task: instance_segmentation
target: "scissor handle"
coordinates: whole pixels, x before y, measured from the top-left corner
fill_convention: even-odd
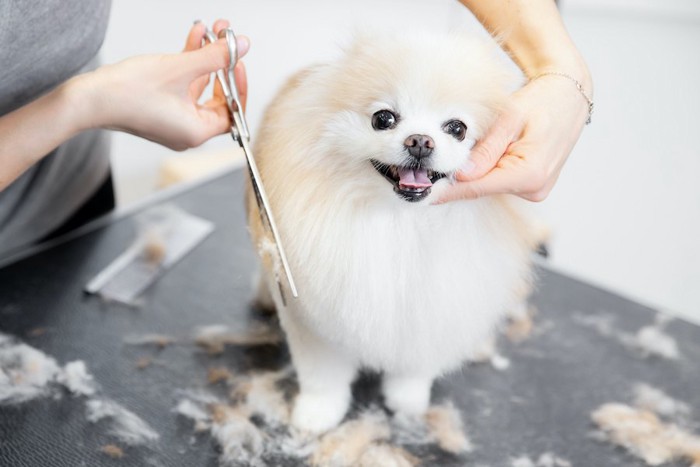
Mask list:
[[[238,53],[236,37],[231,27],[223,29],[219,33],[219,38],[225,38],[228,46],[229,56],[228,79],[233,100],[236,105],[236,111],[240,119],[241,127],[239,130],[248,141],[250,140],[250,134],[248,128],[247,121],[243,112],[243,108],[240,99],[237,84],[236,85],[234,70],[239,58]]]
[[[229,54],[229,69],[233,70],[238,61],[238,56],[237,43],[235,35],[231,27],[220,30],[219,35],[218,34],[219,39],[225,38],[227,42]]]
[[[234,70],[239,58],[236,37],[231,27],[220,30],[218,38],[226,40],[229,56],[229,65],[227,70],[217,70],[216,74],[217,78],[221,85],[232,119],[232,123],[237,121],[233,118],[234,114],[238,114],[238,121],[240,121],[240,129],[236,125],[232,126],[232,135],[235,140],[240,142],[240,138],[243,137],[250,141],[250,134],[244,113],[235,79]],[[211,43],[216,42],[217,38],[212,31],[207,28],[203,41]]]

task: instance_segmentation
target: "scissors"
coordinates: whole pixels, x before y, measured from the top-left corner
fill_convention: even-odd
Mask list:
[[[231,28],[227,28],[220,31],[218,37],[210,30],[206,30],[203,42],[214,43],[219,38],[225,38],[228,47],[229,57],[229,65],[227,69],[221,69],[216,72],[216,76],[222,88],[232,120],[230,132],[233,140],[237,142],[244,151],[252,184],[260,214],[262,223],[265,229],[272,233],[277,252],[293,297],[298,299],[298,293],[278,232],[254,157],[250,148],[250,135],[247,123],[240,100],[239,94],[234,75],[234,69],[238,61],[238,52],[235,34]],[[278,277],[276,277],[282,300],[285,305],[284,292]]]

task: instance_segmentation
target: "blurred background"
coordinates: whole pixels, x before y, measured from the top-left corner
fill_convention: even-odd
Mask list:
[[[700,58],[700,3],[696,0],[566,0],[559,2],[564,21],[591,68],[595,84],[595,112],[592,125],[586,127],[553,192],[546,201],[532,206],[551,231],[550,264],[554,269],[680,317],[700,323],[700,146],[696,141],[700,119]],[[252,49],[246,61],[250,85],[247,116],[254,136],[265,106],[288,75],[308,64],[333,58],[358,27],[408,27],[420,23],[421,27],[438,30],[465,28],[485,33],[467,10],[454,0],[355,0],[351,2],[262,0],[154,1],[120,0],[113,2],[111,22],[102,51],[103,63],[112,63],[136,54],[180,51],[192,22],[198,18],[208,24],[221,17],[231,20],[236,32],[251,37]],[[187,181],[222,167],[241,163],[240,153],[228,135],[220,136],[200,148],[179,154],[127,134],[114,134],[112,158],[119,206],[135,203],[163,187]]]

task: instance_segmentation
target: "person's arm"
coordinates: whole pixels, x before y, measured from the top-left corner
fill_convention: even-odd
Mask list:
[[[28,168],[61,143],[74,135],[78,130],[78,115],[81,111],[78,104],[64,86],[57,89],[7,115],[0,118],[0,192]]]
[[[467,166],[457,174],[458,183],[451,187],[441,201],[478,197],[501,193],[511,193],[533,201],[543,200],[551,191],[566,160],[576,142],[589,115],[589,105],[584,93],[592,98],[592,80],[586,64],[567,33],[553,0],[461,0],[492,35],[498,38],[529,81],[525,86],[512,95],[509,103],[486,134],[473,149]],[[578,90],[575,80],[582,86],[583,94]]]
[[[139,56],[72,78],[44,96],[0,118],[0,192],[27,169],[59,145],[81,131],[91,128],[107,128],[128,132],[154,141],[177,150],[197,146],[212,137],[229,129],[230,121],[224,98],[217,91],[213,98],[202,104],[198,102],[208,82],[210,73],[227,65],[228,51],[224,40],[199,49],[206,26],[196,23],[190,32],[184,51],[180,54]],[[241,98],[245,103],[246,91],[245,71],[240,62],[236,70],[236,78],[242,92]],[[244,55],[248,48],[247,38],[239,37],[239,56]],[[218,21],[214,26],[215,32],[228,26],[227,21]]]

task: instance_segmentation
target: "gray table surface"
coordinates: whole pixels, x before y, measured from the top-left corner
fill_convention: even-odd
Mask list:
[[[192,440],[192,424],[173,413],[177,389],[203,386],[210,366],[225,366],[236,372],[287,366],[289,358],[285,345],[250,348],[227,347],[223,354],[214,358],[190,345],[175,345],[159,350],[124,344],[124,336],[152,333],[186,337],[199,325],[225,324],[239,328],[260,319],[250,305],[252,276],[258,265],[245,229],[242,204],[243,174],[236,170],[164,200],[216,224],[216,231],[145,293],[140,307],[132,309],[82,294],[83,285],[129,245],[135,234],[134,218],[129,215],[70,241],[38,253],[0,269],[0,332],[14,335],[62,362],[83,359],[105,395],[137,413],[160,433],[160,439],[154,446],[127,448],[125,458],[114,460],[100,452],[100,447],[111,441],[109,435],[85,420],[84,403],[79,397],[42,398],[17,406],[0,406],[0,464],[10,466],[77,465],[137,465],[200,466],[217,465],[217,446],[205,435]],[[542,268],[538,288],[531,302],[537,310],[534,335],[518,344],[502,339],[500,350],[512,364],[501,372],[486,364],[471,364],[435,383],[434,399],[451,399],[461,412],[475,451],[459,457],[435,449],[424,458],[424,465],[509,466],[512,459],[526,454],[534,459],[549,451],[577,466],[644,466],[623,450],[591,438],[590,413],[606,401],[630,402],[632,385],[643,381],[696,408],[700,407],[700,328],[680,321],[668,322],[665,331],[677,341],[682,356],[676,360],[642,356],[638,351],[581,323],[582,315],[608,318],[617,332],[632,334],[655,321],[657,312],[616,295]],[[354,387],[358,405],[378,400],[377,377],[368,377]],[[146,355],[159,363],[139,371],[135,362]]]

